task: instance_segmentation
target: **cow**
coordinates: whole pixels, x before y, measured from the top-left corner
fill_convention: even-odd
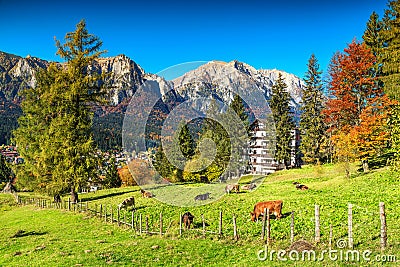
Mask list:
[[[252,189],[256,188],[256,184],[254,183],[249,183],[251,184],[247,184],[242,186],[242,190],[254,190]]]
[[[182,215],[182,222],[184,226],[185,229],[190,229],[190,227],[193,222],[194,216],[189,212],[187,212]]]
[[[262,214],[264,214],[264,209],[269,209],[269,213],[272,214],[276,215],[276,219],[280,219],[282,215],[281,213],[282,211],[283,201],[281,200],[274,200],[276,201],[272,201],[260,202],[255,205],[254,208],[253,212],[249,213],[251,214],[251,220],[254,221],[258,221],[258,217]]]
[[[118,206],[118,209],[122,209],[123,208],[127,209],[128,208],[126,207],[133,206],[135,210],[135,200],[133,196],[128,198],[127,198],[121,202]]]
[[[307,190],[309,189],[308,186],[301,184],[298,182],[293,182],[293,183],[296,187],[296,189],[301,190]]]
[[[200,200],[206,200],[210,198],[209,195],[212,193],[204,193],[206,194],[197,195],[194,199],[195,201]]]
[[[237,193],[239,192],[239,184],[227,184],[225,188],[225,192],[229,194],[232,190],[233,191]]]
[[[155,196],[151,193],[151,192],[143,190],[144,189],[141,189],[141,193],[144,198],[151,198]]]

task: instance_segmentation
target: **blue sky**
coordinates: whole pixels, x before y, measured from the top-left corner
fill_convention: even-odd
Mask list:
[[[343,50],[354,38],[361,39],[367,21],[373,10],[382,15],[388,0],[284,1],[256,1],[252,0],[212,1],[143,1],[79,1],[73,0],[56,3],[48,1],[0,0],[0,51],[16,54],[22,56],[30,55],[49,60],[61,61],[55,54],[54,37],[62,41],[66,32],[73,31],[80,19],[84,18],[90,32],[100,37],[103,41],[103,48],[108,50],[107,57],[124,53],[144,68],[146,72],[156,73],[170,66],[190,61],[200,61],[219,60],[226,61],[237,60],[245,62],[257,68],[271,69],[276,68],[303,77],[308,59],[312,53],[316,55],[324,72],[334,52]]]

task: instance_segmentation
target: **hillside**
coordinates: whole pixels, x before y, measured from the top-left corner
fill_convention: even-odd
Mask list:
[[[371,258],[381,254],[379,246],[379,202],[385,201],[388,230],[388,246],[383,255],[397,255],[397,263],[386,263],[385,266],[398,266],[400,254],[400,213],[398,187],[400,180],[397,174],[388,169],[380,169],[365,175],[353,174],[352,178],[345,179],[341,165],[328,165],[320,167],[306,167],[302,169],[283,171],[268,176],[258,189],[253,192],[226,195],[221,199],[208,205],[188,208],[173,207],[159,202],[155,199],[142,199],[138,187],[131,187],[83,194],[79,197],[91,206],[98,205],[113,205],[114,218],[117,214],[115,208],[125,197],[133,195],[136,199],[137,215],[142,213],[144,226],[144,217],[149,216],[149,229],[157,231],[160,211],[163,215],[163,228],[166,233],[163,237],[140,235],[127,228],[120,228],[97,218],[71,212],[49,209],[42,209],[31,206],[17,206],[13,204],[11,195],[0,195],[0,218],[3,228],[0,238],[0,250],[4,256],[0,260],[0,266],[24,266],[28,261],[34,266],[53,266],[57,265],[70,266],[105,266],[111,264],[126,266],[136,265],[145,266],[225,266],[229,265],[240,266],[285,266],[289,264],[300,264],[304,266],[315,266],[315,262],[279,262],[275,257],[273,264],[257,261],[256,253],[265,247],[260,239],[262,222],[251,222],[249,213],[257,201],[282,199],[284,219],[271,221],[272,250],[287,249],[290,244],[290,212],[295,211],[295,241],[302,239],[314,244],[314,204],[320,205],[321,227],[321,243],[316,245],[316,251],[327,249],[329,236],[329,225],[333,225],[333,242],[347,238],[347,203],[353,203],[353,227],[354,249],[362,251],[372,250]],[[179,238],[179,214],[188,210],[195,215],[195,231],[185,232]],[[216,234],[206,232],[206,238],[202,238],[202,230],[201,213],[205,217],[207,230],[218,232],[218,218],[220,209],[223,211],[223,239]],[[341,261],[332,261],[328,258],[318,266],[346,266],[352,263]],[[240,239],[236,241],[232,239],[233,232],[232,217],[235,213]],[[310,187],[308,191],[295,190],[292,181],[298,181]],[[356,266],[378,266],[376,261],[362,261]],[[253,177],[248,177],[240,183],[245,183]],[[21,193],[22,198],[32,194]]]

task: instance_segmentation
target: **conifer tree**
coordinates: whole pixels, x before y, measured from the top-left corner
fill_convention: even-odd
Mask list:
[[[290,95],[286,90],[287,86],[284,81],[280,73],[275,83],[272,87],[272,95],[269,103],[274,119],[276,131],[276,143],[275,158],[279,163],[283,163],[285,168],[287,167],[290,161],[291,155],[291,149],[292,131],[295,126],[290,108]]]
[[[14,133],[16,143],[20,148],[25,160],[26,173],[21,173],[36,190],[43,190],[50,194],[57,194],[69,191],[73,202],[78,201],[77,189],[87,185],[89,178],[95,177],[97,164],[94,159],[94,148],[91,128],[93,115],[90,109],[90,104],[102,101],[104,90],[102,83],[103,75],[90,72],[90,65],[105,51],[100,51],[102,43],[98,37],[87,32],[85,20],[81,20],[77,25],[75,31],[66,34],[64,45],[56,40],[57,52],[65,61],[65,67],[52,66],[37,77],[38,84],[36,88],[26,90],[22,107],[24,114],[19,120],[20,126]]]
[[[382,48],[383,45],[382,40],[382,33],[383,25],[382,21],[379,20],[379,15],[375,12],[373,12],[370,17],[367,23],[366,28],[362,37],[364,42],[371,50],[374,55],[377,56]]]
[[[120,178],[117,170],[115,157],[112,157],[110,161],[109,161],[105,171],[106,171],[104,181],[103,179],[103,184],[104,188],[116,188],[120,187],[122,182]]]
[[[191,159],[195,154],[195,143],[193,138],[189,130],[188,124],[183,124],[185,125],[182,125],[179,135],[179,143],[180,149],[183,155],[187,159]]]
[[[382,74],[380,78],[384,84],[384,91],[390,98],[396,101],[400,101],[400,21],[400,0],[391,0],[388,4],[388,8],[385,12],[383,20],[383,28],[381,33],[383,46],[378,55],[378,60],[382,67]],[[397,103],[392,105],[391,113],[389,121],[391,148],[395,156],[393,163],[397,168],[400,164],[400,105]]]
[[[317,59],[313,53],[308,62],[308,70],[304,79],[306,85],[302,92],[303,96],[303,104],[301,108],[302,113],[300,120],[301,144],[300,148],[303,155],[303,160],[307,163],[311,163],[313,164],[321,162],[322,157],[322,143],[323,145],[326,130],[322,111],[324,107],[323,89],[321,79],[321,73]]]
[[[6,161],[6,159],[1,153],[0,156],[0,183],[3,182],[8,182],[11,180],[12,174],[11,168],[8,165]]]

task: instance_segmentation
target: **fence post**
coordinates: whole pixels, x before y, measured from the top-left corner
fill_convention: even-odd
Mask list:
[[[117,223],[119,227],[120,225],[120,210],[118,207],[117,214]]]
[[[140,214],[139,217],[139,233],[142,234],[142,214]]]
[[[353,232],[352,211],[352,205],[350,202],[348,205],[348,245],[351,250],[353,247]]]
[[[162,232],[163,227],[162,212],[160,212],[160,237],[161,237],[163,233]]]
[[[203,230],[203,237],[204,239],[206,235],[206,231],[205,222],[204,216],[202,213],[201,218],[202,216]]]
[[[222,210],[220,210],[219,215],[219,236],[222,237]]]
[[[113,209],[111,204],[110,207],[110,212],[111,224],[113,224],[113,219],[114,221],[113,214]]]
[[[234,239],[236,240],[240,239],[238,237],[237,229],[236,220],[235,214],[233,214],[233,225],[234,235]]]
[[[264,240],[265,238],[265,234],[266,218],[267,210],[268,209],[264,208],[264,212],[262,222],[262,226],[261,239]]]
[[[180,212],[179,223],[179,234],[181,237],[182,233],[182,215]]]
[[[99,217],[101,220],[102,216],[102,204],[100,204]]]
[[[146,233],[149,234],[149,217],[147,214],[146,219]]]
[[[330,224],[330,228],[329,241],[329,249],[332,249],[332,245],[333,233],[333,228],[332,224]]]
[[[267,211],[267,246],[269,245],[270,241],[270,230],[271,232],[270,227],[270,212],[268,208]]]
[[[107,222],[107,204],[105,204],[104,207],[104,220],[106,224]]]
[[[320,210],[319,205],[315,205],[315,242],[318,243],[320,242]]]
[[[292,211],[291,214],[291,223],[290,227],[291,231],[291,243],[295,242],[294,241],[294,211]]]
[[[131,228],[134,229],[134,210],[132,210],[131,217]]]
[[[68,198],[68,211],[72,210],[71,209],[71,200],[72,199]]]
[[[381,224],[380,235],[381,239],[380,240],[381,250],[383,250],[386,248],[387,244],[387,228],[386,221],[385,206],[384,202],[380,202],[379,204],[380,210],[380,218]]]

